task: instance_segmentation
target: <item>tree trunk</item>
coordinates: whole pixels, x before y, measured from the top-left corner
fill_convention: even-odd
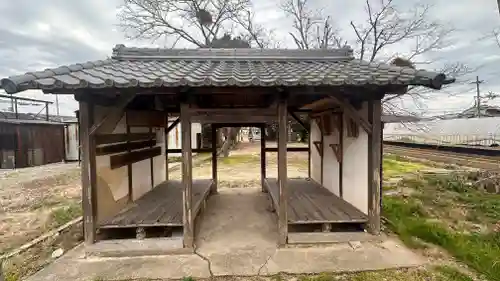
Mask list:
[[[240,128],[231,128],[228,130],[226,129],[224,134],[226,137],[226,138],[221,148],[222,153],[223,157],[227,157],[229,156],[229,152],[233,144],[235,144],[237,140],[237,136],[240,130]]]

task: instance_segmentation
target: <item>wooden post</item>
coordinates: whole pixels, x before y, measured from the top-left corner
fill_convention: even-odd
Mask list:
[[[266,128],[265,124],[260,127],[261,135],[261,158],[260,162],[261,166],[261,186],[262,192],[266,192],[267,191],[264,186],[265,181],[266,177],[266,154],[265,147],[266,149],[265,140],[266,142],[265,135],[265,128]]]
[[[165,181],[168,181],[169,179],[169,166],[168,168],[169,161],[168,157],[169,141],[169,136],[168,125],[169,127],[168,118],[168,114],[166,114],[165,118],[164,135],[165,133],[164,139],[165,137]]]
[[[344,147],[344,117],[342,112],[338,119],[338,124],[339,142],[339,146],[341,159],[338,159],[339,163],[339,197],[343,199],[343,169]]]
[[[217,185],[218,183],[217,174],[217,128],[214,124],[211,124],[211,142],[212,148],[211,146],[212,158],[212,177],[214,184],[213,182],[211,193],[216,195],[217,191]]]
[[[129,203],[133,202],[133,178],[132,164],[128,164],[127,166],[128,184],[128,201]],[[131,130],[129,124],[129,118],[127,113],[125,113],[126,127],[126,131],[127,137],[130,137],[131,133]],[[128,147],[127,152],[130,153],[131,151],[130,147]],[[127,143],[130,144],[130,140],[127,140]]]
[[[94,114],[92,105],[84,102],[79,102],[79,117],[81,132],[82,154],[83,157],[81,169],[82,187],[82,200],[84,231],[84,240],[87,245],[95,243],[96,233],[96,196],[95,192],[96,188],[96,174],[95,149],[96,145],[94,136],[90,134],[90,129],[93,124]]]
[[[151,188],[153,189],[155,187],[154,182],[154,157],[151,157],[150,160],[150,176]],[[150,125],[149,129],[149,133],[153,133],[154,131],[152,127]],[[149,147],[152,148],[157,144],[153,144]]]
[[[380,171],[381,153],[380,155],[381,147],[381,139],[380,135],[381,127],[381,100],[373,100],[369,102],[369,121],[372,125],[372,132],[368,136],[368,194],[369,198],[368,203],[368,230],[371,234],[378,235],[380,234],[381,213],[381,182]]]
[[[183,231],[184,247],[189,248],[193,248],[194,239],[194,235],[192,209],[192,160],[191,137],[191,119],[189,109],[189,104],[183,102],[180,107],[180,111],[182,142],[182,173],[183,195]]]
[[[279,196],[278,221],[278,246],[285,246],[287,242],[288,229],[287,210],[287,172],[287,102],[285,99],[281,99],[278,105],[278,123],[279,128],[278,139],[278,174]]]
[[[311,134],[309,129],[308,136],[308,178],[311,179]]]
[[[320,169],[321,167],[320,174],[320,183],[323,187],[324,186],[323,181],[324,183],[324,158],[325,150],[324,137],[323,130],[322,130],[318,121],[315,121],[319,131],[320,135],[321,148],[320,159]]]

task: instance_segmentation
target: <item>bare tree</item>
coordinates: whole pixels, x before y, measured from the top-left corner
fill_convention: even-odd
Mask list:
[[[391,0],[365,0],[365,21],[357,23],[351,20],[350,29],[342,30],[344,35],[352,31],[352,37],[356,39],[350,45],[354,47],[355,53],[359,59],[371,62],[378,61],[386,62],[396,61],[395,65],[417,67],[436,63],[436,61],[423,60],[426,54],[444,49],[452,44],[450,36],[455,29],[445,23],[431,17],[431,6],[419,3],[407,10],[402,10]],[[298,48],[306,49],[313,48],[322,48],[341,47],[347,45],[347,41],[343,40],[340,35],[340,30],[334,28],[334,24],[330,17],[325,17],[323,11],[311,9],[308,0],[286,0],[280,7],[292,21],[293,32],[290,34]],[[419,109],[424,110],[426,106],[422,102],[431,91],[420,87],[409,87],[406,92],[393,93],[386,96],[384,100],[384,111],[394,113],[406,113],[400,99],[402,95],[408,93]],[[461,62],[445,65],[440,71],[453,77],[459,77],[471,72],[469,68]],[[413,46],[409,51],[393,53],[393,50],[404,46],[406,50],[408,45]],[[387,52],[388,47],[392,52]],[[403,60],[406,64],[400,64]]]
[[[298,48],[303,49],[323,49],[335,47],[338,48],[344,47],[348,44],[338,34],[338,29],[336,29],[330,16],[324,16],[322,10],[314,9],[310,9],[308,0],[287,0],[281,4],[281,9],[286,15],[292,19],[292,25],[293,31],[289,33]]]
[[[154,41],[162,39],[171,47],[175,47],[180,42],[199,47],[209,46],[213,41],[227,34],[246,40],[261,48],[266,46],[268,32],[254,21],[254,14],[250,0],[125,0],[118,14],[120,25],[130,39],[146,39]]]

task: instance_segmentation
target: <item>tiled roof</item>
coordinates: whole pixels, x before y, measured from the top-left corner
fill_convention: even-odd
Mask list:
[[[8,93],[14,93],[29,89],[41,89],[49,92],[54,90],[87,88],[168,87],[188,86],[192,87],[211,86],[236,86],[240,87],[253,86],[297,86],[378,85],[396,84],[401,85],[420,85],[438,89],[444,84],[453,82],[453,80],[447,80],[444,74],[376,63],[369,63],[354,59],[350,49],[319,50],[296,50],[224,49],[171,49],[129,48],[118,44],[113,50],[113,55],[110,59],[70,65],[9,77],[1,80],[1,87]]]

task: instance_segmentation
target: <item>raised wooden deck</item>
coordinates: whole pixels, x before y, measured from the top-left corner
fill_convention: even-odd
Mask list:
[[[182,182],[170,180],[162,183],[149,192],[106,222],[98,227],[102,229],[111,228],[157,227],[155,226],[174,227],[183,227],[183,215]],[[192,204],[194,218],[198,213],[202,203],[208,195],[211,187],[213,183],[212,179],[204,179],[200,180],[193,180]]]
[[[289,224],[322,224],[345,223],[363,223],[367,222],[367,216],[349,203],[337,196],[311,179],[288,179],[288,206],[287,211]],[[278,208],[279,204],[279,189],[276,178],[269,178],[264,182],[275,207]]]

